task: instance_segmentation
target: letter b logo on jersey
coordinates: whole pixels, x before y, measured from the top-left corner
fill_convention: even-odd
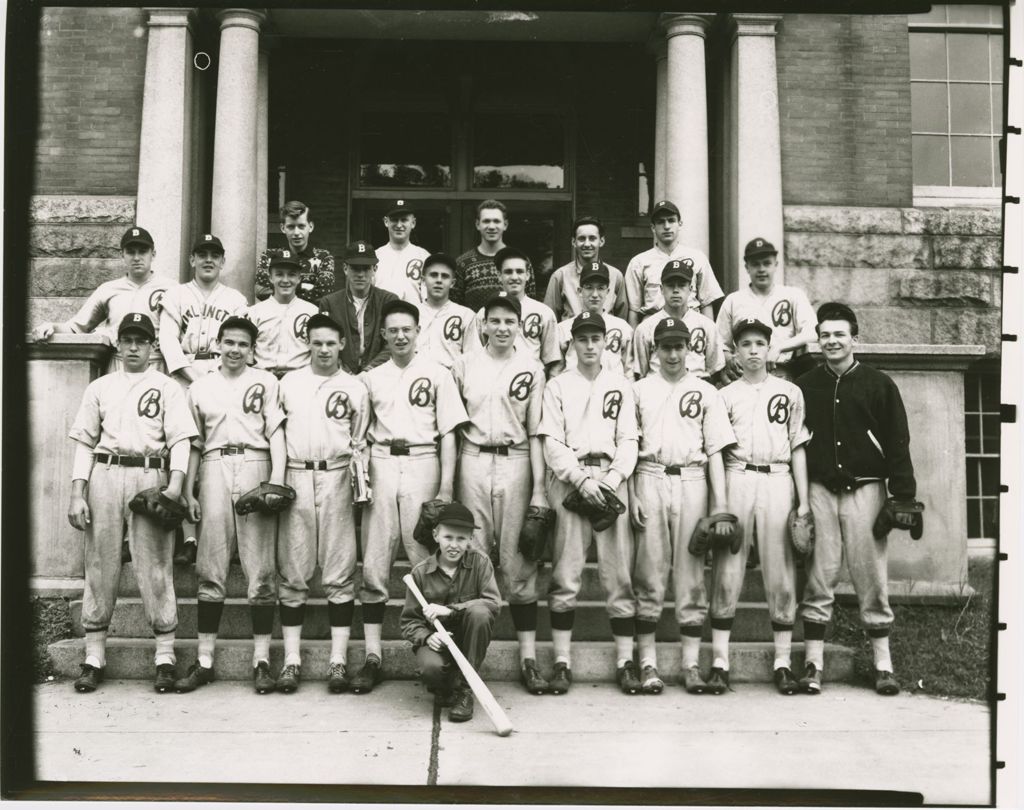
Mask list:
[[[150,310],[155,313],[160,307],[162,302],[162,298],[164,294],[164,290],[155,290],[149,295],[148,304]]]
[[[690,350],[698,354],[704,353],[707,344],[706,333],[703,328],[697,327],[690,333],[689,344]]]
[[[620,329],[613,329],[606,331],[606,351],[613,353],[617,353],[621,350],[622,342],[622,333]]]
[[[783,394],[777,394],[770,399],[767,406],[767,412],[769,423],[785,424],[788,422],[790,413],[790,402],[788,396]]]
[[[446,340],[456,342],[461,341],[463,334],[463,327],[462,318],[456,315],[448,318],[443,325],[443,335]]]
[[[423,262],[419,259],[412,259],[407,265],[406,270],[406,274],[409,279],[417,282],[421,280],[422,276],[422,270]]]
[[[154,418],[160,415],[160,410],[161,393],[158,389],[152,388],[145,391],[138,400],[137,407],[137,412],[140,417]]]
[[[296,317],[293,323],[293,333],[296,339],[306,341],[307,331],[307,324],[310,316],[306,312]]]
[[[781,300],[772,308],[772,325],[782,327],[789,326],[792,322],[792,303],[788,300]]]
[[[541,331],[541,320],[539,314],[533,313],[526,317],[523,322],[523,336],[530,339],[539,339]]]
[[[679,405],[679,411],[681,416],[687,418],[699,418],[702,412],[702,393],[699,391],[688,391],[680,398]]]
[[[419,407],[426,407],[430,405],[432,401],[432,386],[429,378],[423,377],[414,380],[409,389],[408,398],[411,405]]]
[[[256,383],[249,387],[246,391],[243,397],[243,413],[248,414],[257,414],[262,413],[265,399],[265,386],[261,383]]]
[[[607,391],[603,397],[602,416],[607,419],[616,420],[621,410],[623,396],[621,391],[617,390]]]
[[[350,402],[347,394],[342,391],[335,391],[329,395],[325,405],[325,413],[328,418],[339,420],[346,418],[350,412]]]
[[[530,372],[520,372],[512,380],[509,387],[509,397],[520,402],[524,401],[528,398],[533,380],[533,374]]]

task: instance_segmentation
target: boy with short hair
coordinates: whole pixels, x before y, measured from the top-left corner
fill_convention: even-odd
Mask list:
[[[602,263],[608,270],[609,282],[601,312],[623,318],[628,310],[623,272],[601,260],[600,253],[605,244],[605,229],[601,220],[593,216],[580,216],[573,222],[572,231],[573,260],[553,271],[548,281],[543,302],[555,313],[559,321],[570,320],[586,309],[580,295],[581,275],[584,269],[592,263]]]
[[[602,315],[607,328],[605,349],[601,354],[603,367],[630,380],[633,380],[633,329],[626,321],[606,311],[608,301],[611,269],[602,262],[594,261],[584,265],[579,274],[580,284],[574,292],[574,298],[580,303],[581,311]],[[571,332],[573,316],[558,323],[558,339],[565,369],[575,368],[577,362],[576,353],[573,349]]]
[[[383,218],[384,224],[388,232],[388,242],[376,249],[377,267],[375,284],[379,287],[393,293],[401,299],[418,304],[422,299],[421,284],[425,261],[429,254],[427,250],[411,242],[411,235],[416,226],[416,215],[409,200],[400,199],[395,201]]]
[[[306,336],[306,324],[309,318],[319,311],[317,306],[297,296],[301,273],[299,261],[291,251],[285,250],[271,258],[270,269],[270,279],[274,294],[268,299],[258,302],[248,309],[247,316],[256,325],[258,332],[254,353],[256,367],[270,371],[279,379],[290,371],[310,365],[310,351]]]
[[[280,210],[280,229],[287,239],[287,249],[299,260],[301,272],[297,290],[297,296],[306,301],[315,302],[332,292],[335,286],[335,265],[333,256],[325,249],[314,247],[310,244],[310,237],[315,227],[308,206],[300,201],[294,200],[286,203]],[[277,249],[267,249],[260,257],[255,277],[255,297],[258,302],[269,298],[273,292],[269,272],[272,257],[281,251]]]
[[[420,330],[417,345],[417,352],[425,355],[450,369],[463,352],[465,333],[474,316],[473,311],[451,300],[450,295],[456,272],[455,260],[443,252],[427,256],[422,265],[422,281],[423,299],[418,305],[420,316]]]

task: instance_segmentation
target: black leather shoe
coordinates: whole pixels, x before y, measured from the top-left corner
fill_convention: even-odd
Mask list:
[[[892,696],[897,695],[900,691],[900,687],[899,683],[895,678],[894,673],[890,671],[876,670],[875,690],[879,695]]]
[[[547,693],[550,688],[549,682],[541,676],[536,664],[535,659],[527,658],[522,662],[521,669],[521,681],[528,692],[535,695],[541,695]]]
[[[472,693],[470,689],[464,685],[457,688],[453,694],[453,703],[448,715],[449,720],[453,722],[465,722],[472,719],[474,711],[474,703]]]
[[[641,689],[644,694],[660,694],[664,688],[664,683],[659,674],[656,667],[649,665],[642,667],[641,676]]]
[[[348,690],[350,684],[347,673],[346,665],[343,663],[330,664],[328,680],[328,690],[332,693],[342,693]]]
[[[638,676],[635,662],[631,661],[627,661],[624,665],[617,670],[617,681],[623,693],[633,695],[640,693],[642,686]]]
[[[796,693],[799,688],[799,684],[796,680],[793,673],[789,667],[780,667],[774,670],[774,682],[778,691],[784,695],[791,695]]]
[[[154,681],[154,687],[155,691],[162,694],[173,691],[176,680],[174,668],[173,664],[161,664],[156,666],[156,673]]]
[[[276,681],[270,673],[269,663],[265,661],[259,661],[253,670],[254,687],[257,694],[266,694],[275,691],[276,685]]]
[[[381,661],[377,656],[370,654],[366,659],[360,670],[350,682],[350,691],[357,694],[370,693],[377,684],[383,680],[383,674]]]
[[[802,691],[809,694],[820,694],[822,689],[821,674],[814,663],[807,662],[805,665],[805,671],[803,676],[799,681],[799,686]]]
[[[192,692],[200,686],[213,682],[215,679],[213,667],[208,668],[201,666],[197,660],[190,667],[185,677],[175,681],[174,688],[177,693],[183,693]]]
[[[572,674],[571,670],[567,664],[563,662],[556,662],[554,666],[553,675],[549,687],[551,693],[557,695],[566,694],[569,690],[572,683]]]
[[[92,665],[84,663],[80,665],[81,672],[78,678],[74,682],[74,687],[77,692],[84,693],[90,693],[95,691],[103,679],[103,669],[94,667]]]
[[[729,672],[719,667],[712,667],[708,678],[706,691],[712,694],[719,695],[724,693],[729,690]]]
[[[276,690],[286,694],[297,692],[301,678],[301,668],[296,665],[286,665],[282,669],[278,677],[276,685]]]

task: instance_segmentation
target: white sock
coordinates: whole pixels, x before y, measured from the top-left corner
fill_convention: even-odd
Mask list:
[[[292,665],[301,666],[301,657],[300,650],[302,625],[283,625],[282,629],[285,655],[284,666]]]
[[[253,662],[254,667],[261,661],[269,663],[269,655],[270,643],[271,637],[269,633],[265,635],[254,635],[253,639],[254,643]]]
[[[382,661],[382,647],[381,642],[382,624],[364,624],[365,652],[366,656],[375,655]]]
[[[805,640],[805,661],[814,664],[819,672],[823,671],[824,643],[824,639],[818,640]]]
[[[351,626],[331,626],[331,640],[330,665],[347,663],[347,648],[350,637],[351,630]]]
[[[631,661],[633,657],[633,638],[630,636],[620,636],[613,636],[615,642],[617,662],[617,667],[622,667],[627,661]]]
[[[786,668],[791,668],[792,629],[789,630],[773,631],[774,643],[775,660],[773,664],[773,669]]]
[[[570,655],[572,630],[567,630],[551,629],[552,645],[555,658],[555,662],[562,662],[570,666]]]
[[[698,664],[701,640],[700,637],[682,636],[681,640],[682,650],[682,665],[683,669],[687,669]]]
[[[647,633],[638,635],[638,653],[641,669],[646,666],[657,667],[656,642],[656,638],[655,633]]]
[[[172,665],[176,663],[176,659],[174,651],[175,635],[175,631],[159,634],[155,635],[156,644],[155,655],[155,665],[159,665],[168,664]]]
[[[881,671],[893,671],[893,667],[890,655],[889,646],[889,636],[877,638],[873,637],[870,639],[873,652],[875,669]]]
[[[86,657],[84,662],[98,669],[105,667],[105,646],[107,635],[106,629],[99,631],[86,631]]]
[[[532,659],[536,660],[536,630],[528,631],[517,631],[516,635],[518,640],[520,664],[527,659]]]
[[[729,645],[731,629],[722,629],[712,628],[712,644],[713,666],[729,671]]]
[[[205,668],[212,668],[214,655],[215,645],[217,637],[217,633],[198,633],[198,660],[200,665]]]

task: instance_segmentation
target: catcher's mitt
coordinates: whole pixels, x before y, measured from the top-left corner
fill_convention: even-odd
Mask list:
[[[800,554],[806,556],[813,552],[815,541],[815,526],[812,512],[800,516],[795,509],[790,512],[788,523],[789,523],[791,541],[796,551]]]
[[[743,544],[743,533],[736,516],[730,513],[716,513],[699,520],[690,538],[688,550],[692,555],[703,558],[710,547],[727,548],[734,554],[738,553]],[[723,535],[717,534],[714,530],[715,525],[723,522],[730,525],[730,533]]]
[[[413,531],[413,538],[422,545],[432,550],[437,549],[437,544],[433,534],[441,509],[448,502],[438,499],[433,499],[422,503],[420,514]]]
[[[176,529],[188,515],[187,507],[179,501],[168,497],[158,486],[139,491],[129,502],[129,507],[133,512],[150,518],[156,521],[166,530]]]
[[[237,514],[244,515],[257,511],[269,515],[278,513],[289,507],[296,496],[295,490],[287,485],[280,485],[267,482],[263,482],[258,486],[248,491],[240,496],[234,507]]]
[[[566,509],[582,515],[589,520],[594,531],[600,532],[605,530],[614,524],[618,517],[626,512],[628,508],[611,491],[602,487],[601,491],[606,503],[604,508],[595,507],[586,501],[578,490],[573,490],[563,501],[563,505]]]
[[[912,540],[919,540],[923,534],[923,513],[925,508],[923,503],[919,501],[889,498],[883,505],[873,525],[873,534],[876,539],[880,539],[885,536],[893,529],[909,530]]]
[[[554,510],[546,507],[529,506],[525,520],[519,536],[518,549],[525,559],[536,562],[541,559],[546,548],[550,532],[554,525],[555,515]]]

